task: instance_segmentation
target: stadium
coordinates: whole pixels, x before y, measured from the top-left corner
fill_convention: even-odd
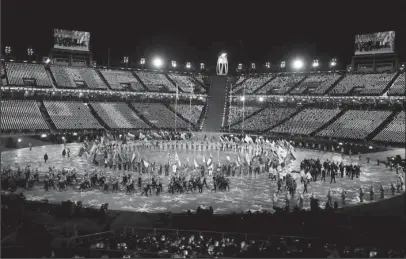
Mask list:
[[[59,28],[50,21],[51,31],[47,30],[50,48],[38,54],[35,46],[27,46],[23,55],[13,45],[2,45],[1,72],[1,150],[2,257],[169,257],[173,258],[264,257],[404,257],[404,241],[405,119],[406,78],[403,46],[397,44],[397,37],[404,39],[405,32],[401,30],[359,32],[353,35],[352,59],[336,56],[319,59],[306,54],[287,56],[277,61],[248,61],[231,46],[215,47],[213,56],[182,61],[186,57],[170,58],[172,54],[159,52],[139,56],[106,49],[107,55],[100,55],[97,45],[103,35],[70,26]]]

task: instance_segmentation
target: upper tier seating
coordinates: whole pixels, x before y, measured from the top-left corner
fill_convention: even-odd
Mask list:
[[[176,129],[189,129],[189,124],[185,121],[176,115],[171,111],[164,105],[160,103],[133,103],[133,107],[151,123],[155,125],[156,127],[161,128],[171,128],[171,129],[175,128],[175,115],[176,117]]]
[[[131,109],[128,105],[122,102],[117,103],[113,103],[105,102],[107,103],[97,102],[92,102],[91,104],[94,109],[101,119],[106,123],[109,128],[114,129],[124,128],[129,129],[141,129],[150,128],[148,124],[147,124],[133,111]]]
[[[293,74],[289,75],[280,75],[275,78],[269,82],[256,93],[259,94],[285,94],[289,92],[296,84],[300,82],[304,77],[303,75]]]
[[[58,87],[69,88],[85,87],[86,86],[92,89],[106,89],[107,87],[103,81],[99,76],[96,71],[92,68],[82,67],[83,68],[61,66],[57,66],[53,65],[50,68],[54,77]],[[85,85],[82,85],[84,81]]]
[[[271,132],[282,133],[294,135],[308,135],[312,133],[328,122],[342,110],[339,109],[305,109],[300,112],[282,124],[278,126],[271,130]]]
[[[289,93],[292,94],[303,94],[307,91],[316,94],[325,94],[329,87],[337,81],[341,76],[342,75],[336,74],[319,74],[317,75],[310,75],[305,79],[295,88]]]
[[[140,92],[145,91],[145,90],[141,83],[134,77],[130,71],[128,71],[100,69],[100,71],[103,76],[106,80],[107,82],[110,86],[112,90],[131,90],[129,89],[125,89],[128,87],[135,91]]]
[[[246,80],[236,87],[233,91],[233,93],[238,93],[236,92],[243,93],[245,87],[245,93],[247,94],[251,94],[260,87],[272,78],[272,75],[262,75],[260,76],[255,76],[247,78]]]
[[[243,119],[243,114],[247,117],[253,113],[261,109],[262,107],[255,106],[255,107],[246,106],[244,110],[243,110],[241,106],[234,106],[234,105],[229,107],[229,111],[228,120],[230,125],[231,125]]]
[[[241,82],[245,80],[245,76],[240,76],[237,80],[234,85],[237,85],[241,83]]]
[[[405,126],[406,128],[405,121],[405,112],[403,111],[394,117],[394,118],[380,133],[375,136],[373,140],[387,142],[401,143],[405,143]]]
[[[193,80],[190,76],[184,75],[174,74],[170,73],[168,75],[183,92],[188,93],[196,92],[196,90],[200,89],[193,81]]]
[[[44,67],[44,65],[38,64],[18,63],[14,63],[6,62],[6,67],[8,79],[10,85],[27,86],[51,87],[52,87],[52,81],[48,76]],[[31,82],[33,78],[35,82]]]
[[[405,83],[406,72],[402,73],[404,74],[400,74],[391,87],[388,92],[388,95],[401,95],[405,96],[406,94],[406,81]]]
[[[348,94],[355,88],[362,88],[360,94],[367,95],[377,95],[382,94],[385,88],[393,78],[395,74],[393,73],[389,74],[386,73],[382,74],[348,74],[334,87],[330,93],[332,95],[344,95]]]
[[[99,129],[103,128],[92,114],[86,104],[82,102],[53,101],[44,101],[44,104],[52,121],[57,129]]]
[[[337,138],[360,139],[364,139],[386,120],[391,113],[391,111],[379,111],[357,110],[349,110],[334,122],[324,129],[316,135],[320,136]]]
[[[176,87],[168,80],[164,74],[149,72],[138,71],[134,73],[138,74],[137,75],[143,82],[146,86],[146,87],[152,91],[163,91],[176,92]],[[167,90],[163,89],[163,87],[167,87]]]
[[[36,101],[28,100],[1,100],[1,130],[49,130],[48,126],[41,114],[40,110]]]
[[[190,105],[192,106],[185,104],[178,104],[177,107],[177,113],[181,114],[183,117],[193,124],[197,126],[198,126],[199,120],[201,116],[204,106],[205,105]],[[171,103],[171,107],[174,111],[176,105],[172,104]]]
[[[279,108],[269,107],[262,110],[253,116],[244,121],[244,130],[251,131],[262,131],[272,127],[288,117],[297,110],[293,108]],[[233,124],[232,129],[237,130],[241,129],[242,125],[242,122],[239,123],[234,125]]]

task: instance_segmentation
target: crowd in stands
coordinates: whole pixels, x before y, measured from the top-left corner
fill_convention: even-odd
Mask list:
[[[140,79],[146,86],[150,91],[163,91],[176,92],[176,87],[168,80],[164,74],[155,73],[149,72],[148,72],[139,71],[135,72]]]
[[[15,86],[29,86],[36,87],[34,86],[43,87],[52,87],[52,83],[46,72],[46,71],[43,65],[37,64],[20,63],[6,62],[6,67],[8,79],[9,84]]]
[[[349,94],[356,88],[361,88],[360,94],[365,95],[376,95],[383,94],[383,92],[395,75],[395,73],[382,73],[380,74],[347,74],[330,92],[331,95],[344,95]]]
[[[204,106],[205,105],[196,105],[180,104],[174,105],[176,104],[171,104],[171,108],[178,113],[182,115],[183,117],[196,126],[199,124],[199,120],[201,117]]]
[[[50,67],[51,71],[55,79],[57,86],[61,88],[82,88],[87,87],[93,89],[107,89],[106,85],[93,68],[79,67],[75,67],[59,66],[55,65]]]
[[[405,120],[405,112],[403,111],[398,114],[395,117],[383,130],[374,137],[374,140],[386,142],[403,143],[405,143],[405,127],[406,129]]]
[[[312,133],[328,122],[342,111],[339,109],[304,109],[293,117],[288,120],[282,124],[272,129],[271,132],[282,133],[294,135],[308,135]]]
[[[181,129],[189,129],[189,124],[167,108],[164,104],[160,103],[132,103],[133,106],[138,112],[141,115],[152,124],[159,128],[165,128],[163,129],[171,128],[175,128],[175,115],[176,117],[176,128]]]
[[[299,95],[307,93],[320,94],[325,94],[330,87],[342,76],[338,74],[333,73],[335,74],[310,75],[305,79],[296,87],[289,93],[291,94],[295,94]]]
[[[404,72],[397,77],[395,81],[391,87],[388,92],[388,95],[401,95],[405,96],[406,94],[406,72]]]
[[[257,89],[263,85],[268,81],[272,79],[272,75],[260,75],[258,76],[253,76],[248,78],[239,85],[238,86],[236,82],[237,87],[233,90],[233,93],[240,93],[251,94],[257,90]]]
[[[293,74],[289,75],[280,75],[273,79],[268,83],[256,92],[259,94],[288,94],[290,90],[298,84],[305,76],[296,74]]]
[[[57,129],[99,129],[103,128],[96,119],[91,113],[88,107],[82,102],[53,101],[44,100],[44,104],[52,121]]]
[[[319,136],[338,138],[358,139],[360,140],[366,138],[390,116],[392,112],[390,111],[364,110],[349,110],[340,117],[326,128],[316,134]]]
[[[171,73],[167,75],[173,80],[177,87],[179,87],[183,92],[187,93],[191,93],[195,92],[196,93],[197,86],[193,81],[192,77],[187,75],[182,75]]]
[[[297,110],[294,108],[281,108],[267,107],[262,110],[253,116],[249,117],[244,122],[244,127],[241,122],[232,126],[233,130],[238,130],[242,128],[248,131],[263,131],[272,127],[288,117]]]
[[[101,72],[101,73],[106,80],[107,82],[110,86],[112,90],[133,90],[138,92],[145,91],[144,87],[141,84],[132,74],[130,71],[114,70],[110,70],[104,69],[99,71]],[[126,88],[129,87],[130,89]]]
[[[246,118],[252,114],[253,113],[261,109],[263,107],[257,106],[245,106],[243,110],[241,106],[237,106],[233,105],[229,107],[228,122],[229,125],[231,125],[242,120],[243,120],[243,115]]]
[[[49,129],[43,117],[36,101],[28,100],[1,100],[1,131],[7,131],[11,130],[15,131],[32,130],[45,130]]]

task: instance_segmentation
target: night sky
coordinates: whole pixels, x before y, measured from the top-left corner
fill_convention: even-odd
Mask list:
[[[354,50],[353,44],[355,34],[362,32],[374,32],[388,30],[396,30],[396,40],[395,47],[402,61],[406,61],[406,9],[399,2],[383,1],[264,1],[155,1],[83,0],[79,1],[39,0],[3,0],[1,4],[2,34],[2,45],[12,45],[15,58],[20,60],[27,59],[26,48],[31,45],[39,56],[47,56],[53,44],[53,28],[73,29],[91,32],[91,47],[94,59],[99,64],[107,64],[107,48],[111,49],[111,63],[117,65],[122,56],[130,56],[130,60],[135,63],[142,57],[150,58],[155,55],[160,55],[167,61],[176,60],[180,63],[186,62],[215,64],[217,55],[225,50],[229,55],[229,62],[233,64],[255,62],[262,65],[269,60],[274,67],[282,60],[290,60],[294,57],[301,57],[310,61],[318,57],[323,67],[331,57],[337,57],[343,69],[350,61]]]

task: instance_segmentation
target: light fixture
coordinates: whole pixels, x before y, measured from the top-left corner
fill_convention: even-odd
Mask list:
[[[286,62],[284,61],[282,61],[280,65],[281,68],[285,68],[286,66]]]
[[[19,143],[23,140],[21,138],[18,138],[18,143]]]
[[[34,54],[34,50],[30,47],[29,48],[28,46],[27,51],[28,56],[32,56]]]
[[[316,58],[314,61],[313,59],[312,67],[315,68],[319,67],[319,62]]]
[[[241,64],[240,62],[238,65],[238,70],[242,70],[243,66],[242,62]]]
[[[163,65],[163,63],[162,59],[161,59],[157,57],[157,58],[154,59],[153,62],[154,67],[159,68]]]
[[[41,134],[41,138],[46,138],[47,136],[47,134]]]
[[[295,70],[299,70],[303,68],[304,64],[302,60],[298,59],[297,59],[293,61],[292,66]]]
[[[256,64],[254,63],[252,63],[251,66],[252,69],[256,69]]]
[[[245,101],[245,96],[241,96],[240,99],[241,101]]]
[[[200,63],[200,69],[203,70],[205,69],[205,64],[204,63]]]
[[[143,65],[144,65],[146,61],[145,62],[145,58],[141,58],[140,60],[140,64]]]
[[[270,62],[266,62],[266,63],[265,65],[268,70],[270,67]]]
[[[186,63],[186,68],[189,69],[191,68],[191,63],[189,62]]]
[[[11,47],[10,46],[6,46],[5,49],[5,54],[10,54],[11,52]]]
[[[337,64],[337,59],[335,58],[333,58],[330,63],[331,68],[332,67],[335,67]]]
[[[263,102],[264,101],[264,97],[260,96],[262,97],[259,97],[258,101],[259,99],[259,102]]]
[[[171,61],[171,64],[174,69],[177,65],[176,62],[177,61]]]
[[[123,63],[128,64],[129,62],[129,57],[128,56],[124,56],[123,59]]]

